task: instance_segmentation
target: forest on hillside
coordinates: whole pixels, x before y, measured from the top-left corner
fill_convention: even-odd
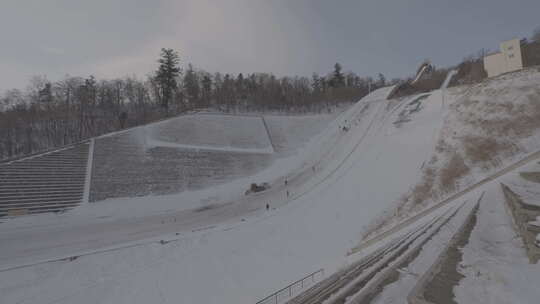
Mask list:
[[[191,64],[182,67],[180,55],[176,50],[163,48],[157,60],[158,69],[145,78],[127,77],[117,79],[99,80],[93,76],[85,77],[69,76],[57,81],[50,81],[44,76],[34,76],[25,90],[11,89],[0,96],[0,160],[13,158],[53,148],[75,143],[110,132],[141,125],[194,111],[205,109],[229,113],[250,112],[317,113],[330,111],[340,104],[356,102],[371,91],[387,85],[400,84],[402,89],[400,93],[406,95],[438,88],[451,68],[459,71],[450,86],[480,82],[485,78],[482,59],[488,51],[484,50],[465,58],[457,66],[435,70],[413,87],[407,86],[407,79],[393,79],[389,81],[380,73],[375,77],[362,77],[353,72],[345,72],[339,63],[335,64],[332,71],[325,75],[278,77],[269,73],[232,74],[212,73],[196,68]],[[530,38],[522,40],[523,57],[526,66],[540,65],[540,28]]]
[[[190,64],[182,70],[178,52],[171,49],[162,49],[158,62],[159,68],[145,79],[130,77],[108,80],[97,80],[93,75],[85,78],[68,76],[59,81],[51,82],[45,77],[34,76],[25,91],[15,89],[7,91],[0,99],[0,159],[7,159],[73,143],[110,132],[136,126],[201,109],[232,113],[245,112],[319,113],[325,111],[331,111],[339,104],[357,101],[370,91],[388,84],[381,73],[375,81],[369,77],[362,78],[351,72],[344,73],[340,64],[336,63],[332,72],[325,76],[315,74],[311,77],[278,77],[266,73],[240,74],[236,75],[216,73],[212,74],[195,68]]]

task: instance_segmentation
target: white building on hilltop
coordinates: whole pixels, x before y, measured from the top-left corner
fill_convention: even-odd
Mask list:
[[[495,53],[488,55],[484,57],[484,67],[489,77],[496,76],[505,73],[520,70],[523,68],[522,56],[520,43],[520,39],[514,39],[505,41],[500,44],[500,52]]]

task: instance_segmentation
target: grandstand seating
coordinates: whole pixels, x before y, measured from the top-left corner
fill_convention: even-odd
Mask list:
[[[46,212],[60,212],[80,204],[83,199],[88,158],[90,144],[87,142],[54,151],[8,162],[0,163],[0,216],[30,214]]]

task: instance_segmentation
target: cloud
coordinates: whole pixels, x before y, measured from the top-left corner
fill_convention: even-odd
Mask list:
[[[302,20],[288,10],[289,5],[272,2],[253,0],[212,1],[208,0],[188,0],[172,3],[169,15],[170,22],[167,26],[172,29],[171,47],[178,47],[183,59],[208,70],[234,73],[260,71],[283,73],[291,73],[291,67],[310,57],[309,51],[317,54],[317,49],[309,49],[309,34],[303,26],[297,26]]]
[[[52,55],[65,55],[66,53],[66,52],[63,48],[53,47],[43,46],[39,49],[43,52]]]
[[[30,66],[19,64],[15,64],[10,62],[6,62],[0,61],[0,96],[6,91],[10,89],[17,88],[23,88],[27,84],[30,79],[32,75],[32,70]]]
[[[100,60],[95,63],[81,65],[76,68],[77,72],[82,75],[87,75],[91,74],[97,77],[112,78],[135,75],[143,76],[154,71],[157,67],[157,60],[162,46],[168,44],[169,39],[157,39],[150,42],[145,46],[131,51],[124,55],[111,57]]]
[[[263,1],[241,0],[220,1],[200,0],[188,0],[184,1],[170,1],[163,4],[162,11],[163,30],[146,39],[144,44],[123,54],[102,59],[90,64],[80,65],[76,70],[86,74],[109,78],[135,74],[142,76],[154,70],[157,66],[156,61],[162,48],[172,48],[179,51],[182,64],[192,63],[197,67],[213,72],[234,73],[245,72],[273,72],[279,74],[287,74],[291,72],[291,66],[298,65],[309,66],[308,74],[312,73],[311,66],[305,64],[306,58],[311,58],[317,51],[309,48],[308,34],[296,24],[291,24],[291,21],[298,22],[293,15],[287,15],[285,6],[279,12],[274,5]]]
[[[232,73],[269,72],[279,75],[309,75],[314,72],[326,74],[337,60],[347,69],[363,75],[373,75],[382,71],[388,78],[412,74],[423,57],[429,57],[438,65],[455,64],[464,56],[481,48],[496,46],[502,38],[529,33],[537,25],[535,15],[540,5],[537,0],[525,0],[519,6],[500,0],[481,3],[462,1],[426,5],[425,1],[411,1],[404,3],[386,0],[346,1],[337,5],[332,1],[289,0],[154,0],[99,0],[82,2],[59,0],[52,5],[39,1],[4,0],[0,15],[0,35],[2,39],[0,50],[0,90],[15,86],[24,87],[31,75],[46,74],[52,82],[67,74],[111,78],[136,74],[142,77],[156,69],[160,48],[172,48],[179,51],[183,67],[189,63],[210,72]],[[488,15],[484,22],[479,24],[477,19]],[[514,21],[501,26],[501,22],[510,19]]]

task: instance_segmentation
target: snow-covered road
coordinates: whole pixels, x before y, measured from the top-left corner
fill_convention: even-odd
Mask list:
[[[233,220],[240,216],[247,216],[250,210],[262,207],[253,201],[247,209],[246,202],[236,204],[225,204],[199,212],[195,210],[187,210],[161,215],[157,215],[128,219],[122,219],[111,221],[97,219],[92,223],[73,224],[68,227],[60,225],[38,225],[21,228],[14,230],[0,230],[0,243],[3,247],[0,251],[0,270],[25,265],[29,265],[97,251],[108,250],[112,248],[130,246],[136,243],[144,243],[152,241],[154,237],[173,233],[197,230],[217,224],[227,220]]]

